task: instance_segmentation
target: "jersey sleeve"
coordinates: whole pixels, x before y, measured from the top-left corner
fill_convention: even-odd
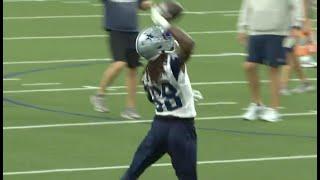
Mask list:
[[[170,65],[171,69],[174,77],[175,77],[176,80],[178,80],[179,72],[180,74],[181,67],[183,63],[182,62],[179,58],[178,56],[174,56],[171,58]]]
[[[147,98],[152,104],[154,102],[150,93],[150,92],[149,88],[145,85],[144,84],[144,89],[147,94]]]
[[[144,89],[147,95],[147,99],[152,103],[154,102],[150,93],[150,90],[148,86],[148,78],[146,74],[146,72],[143,76],[142,81],[142,83],[144,87]]]

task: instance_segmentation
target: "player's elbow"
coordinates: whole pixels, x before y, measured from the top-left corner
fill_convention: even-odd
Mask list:
[[[191,39],[187,42],[189,43],[186,43],[186,45],[184,49],[185,52],[189,54],[192,54],[192,52],[195,46],[195,42]]]
[[[152,5],[152,1],[146,0],[147,1],[143,1],[140,5],[139,8],[142,10],[146,10],[150,9]]]

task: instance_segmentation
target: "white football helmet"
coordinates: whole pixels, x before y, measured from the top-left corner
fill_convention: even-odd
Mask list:
[[[136,40],[136,49],[139,55],[143,57],[148,60],[154,60],[158,57],[159,57],[161,53],[169,53],[174,51],[175,49],[175,41],[171,34],[169,32],[165,32],[161,27],[157,26],[152,26],[140,32]]]

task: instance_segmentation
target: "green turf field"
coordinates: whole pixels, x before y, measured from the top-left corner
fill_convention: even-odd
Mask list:
[[[138,89],[138,110],[143,117],[140,121],[127,121],[120,118],[119,114],[124,108],[126,90],[124,86],[124,71],[108,91],[107,102],[112,112],[108,114],[94,112],[89,102],[89,95],[94,93],[103,71],[109,64],[110,53],[106,42],[108,38],[102,28],[102,7],[99,0],[74,1],[68,0],[20,1],[4,0],[3,68],[4,72],[3,131],[4,160],[3,177],[7,180],[115,180],[120,178],[127,168],[138,145],[148,130],[153,113],[153,106],[147,100],[140,85]],[[260,121],[249,122],[242,120],[240,116],[249,102],[249,94],[242,67],[244,48],[237,43],[235,31],[240,0],[204,0],[198,1],[180,0],[187,12],[178,24],[192,35],[196,43],[194,55],[188,65],[189,75],[193,84],[193,88],[201,91],[205,99],[195,105],[198,113],[196,123],[198,138],[198,175],[200,180],[316,180],[317,134],[316,121],[317,109],[316,100],[317,96],[316,91],[308,93],[281,97],[283,121],[276,123],[268,123]],[[164,156],[155,166],[147,169],[140,180],[175,180],[176,178],[168,156]],[[317,80],[317,69],[305,69],[305,72],[315,87]],[[265,103],[269,103],[268,83],[263,83],[261,88]],[[141,28],[149,26],[151,21],[148,15],[140,14]],[[265,67],[260,67],[261,79],[267,80],[267,73]],[[298,85],[298,81],[292,77],[290,89]]]

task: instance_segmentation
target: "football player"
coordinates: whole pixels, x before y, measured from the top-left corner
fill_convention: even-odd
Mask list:
[[[178,28],[173,26],[153,7],[151,13],[152,20],[157,26],[150,27],[140,33],[137,38],[136,45],[136,49],[141,56],[148,60],[142,80],[149,99],[155,106],[155,115],[150,130],[141,143],[136,151],[130,166],[121,180],[137,180],[144,170],[159,159],[167,152],[171,158],[173,167],[179,180],[197,180],[196,164],[197,160],[197,138],[194,124],[194,120],[196,113],[194,102],[194,98],[201,98],[201,94],[194,94],[190,82],[187,71],[186,63],[189,59],[194,47],[194,42],[191,37]],[[175,46],[176,39],[178,46]],[[178,51],[175,49],[179,46]]]

